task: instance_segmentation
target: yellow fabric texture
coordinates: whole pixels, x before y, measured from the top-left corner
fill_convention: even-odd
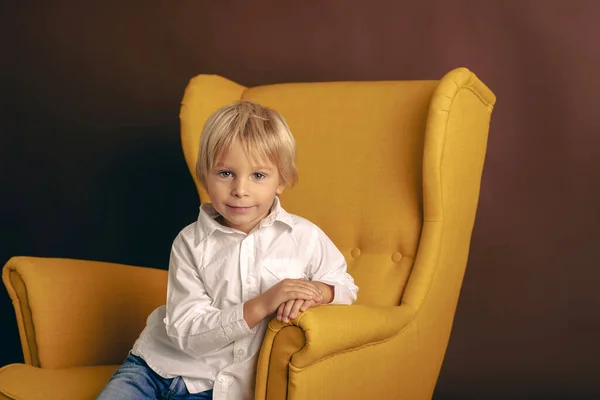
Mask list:
[[[190,81],[181,104],[181,139],[185,158],[203,202],[209,200],[194,175],[201,128],[212,111],[242,98],[273,107],[285,116],[297,140],[299,183],[280,197],[286,210],[304,216],[323,228],[346,257],[349,270],[360,288],[356,306],[325,306],[306,311],[288,325],[272,320],[265,336],[257,366],[256,399],[358,399],[391,398],[415,400],[431,398],[447,345],[466,262],[478,198],[494,94],[468,69],[458,68],[437,81],[336,82],[279,84],[249,88],[215,75],[199,75]],[[47,395],[64,384],[60,381],[70,374],[80,374],[90,381],[68,398],[88,398],[95,383],[109,378],[112,369],[123,360],[153,308],[165,301],[166,271],[77,260],[14,257],[3,269],[3,279],[15,307],[26,365],[12,365],[0,370],[0,393],[9,398],[36,398],[27,383],[34,379],[48,386]],[[88,368],[95,365],[112,365],[101,371]]]
[[[59,369],[44,369],[25,364],[11,364],[0,369],[0,399],[47,400],[60,399],[64,400],[79,399],[94,400],[119,365],[94,366]]]

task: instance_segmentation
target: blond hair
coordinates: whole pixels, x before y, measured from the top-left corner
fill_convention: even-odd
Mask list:
[[[205,123],[201,137],[198,158],[196,165],[196,174],[203,188],[207,187],[207,174],[216,164],[222,154],[230,149],[234,142],[239,141],[247,156],[252,163],[258,164],[262,161],[268,160],[277,166],[281,180],[283,185],[294,185],[297,179],[297,172],[295,164],[295,155],[296,149],[295,140],[289,128],[282,115],[271,109],[250,101],[243,100],[221,108],[211,115]]]

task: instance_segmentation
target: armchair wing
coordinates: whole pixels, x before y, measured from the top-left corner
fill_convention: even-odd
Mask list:
[[[388,173],[376,192],[370,194],[363,188],[352,191],[352,196],[361,197],[366,209],[344,223],[346,212],[336,209],[323,219],[326,231],[333,232],[334,240],[347,255],[349,270],[356,278],[359,288],[358,305],[310,310],[288,325],[272,321],[263,343],[257,369],[256,400],[360,399],[431,399],[448,342],[467,259],[477,205],[491,113],[495,102],[494,94],[469,70],[461,68],[449,73],[432,87],[424,82],[421,95],[409,94],[415,99],[412,112],[409,103],[395,99],[393,104],[401,104],[407,109],[380,118],[387,119],[385,126],[390,131],[370,131],[364,149],[344,149],[345,143],[353,142],[351,127],[344,130],[344,143],[337,143],[338,151],[347,155],[344,165],[357,164],[368,171],[369,165],[356,159],[368,152],[372,142],[393,141],[400,135],[406,135],[407,141],[397,140],[405,156],[384,158],[388,149],[380,148],[372,153],[382,155],[366,161],[379,166],[362,176],[354,174],[354,180],[361,182],[381,171]],[[409,166],[395,179],[410,183],[397,191],[389,180],[389,173],[398,163]],[[332,106],[328,117],[360,119]],[[403,204],[405,193],[410,192],[420,204],[411,210],[410,204]],[[364,100],[344,88],[351,99],[345,109]],[[332,194],[349,202],[356,201],[348,194],[331,190]],[[418,224],[418,235],[402,228],[416,220]],[[333,175],[335,166],[318,166]],[[395,214],[390,211],[403,207],[407,214]],[[424,105],[428,110],[422,114],[417,111]],[[381,102],[387,107],[391,101],[382,98]],[[414,125],[404,121],[416,119]],[[391,86],[388,98],[394,96]],[[351,179],[344,187],[352,187]],[[387,235],[376,236],[381,230]],[[362,130],[355,135],[367,135]]]

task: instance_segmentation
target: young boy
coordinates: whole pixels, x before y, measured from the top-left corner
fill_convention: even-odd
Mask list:
[[[160,399],[164,398],[232,400],[252,399],[256,362],[269,317],[276,313],[278,319],[287,322],[308,308],[330,303],[351,304],[356,300],[357,288],[347,271],[343,256],[323,231],[307,220],[283,211],[278,198],[286,186],[294,184],[297,176],[295,165],[295,141],[282,116],[270,109],[247,100],[220,109],[209,118],[202,133],[196,171],[200,182],[208,192],[211,203],[201,205],[198,220],[182,230],[173,243],[170,261],[166,306],[159,307],[148,317],[147,324],[124,363],[111,378],[98,399]]]

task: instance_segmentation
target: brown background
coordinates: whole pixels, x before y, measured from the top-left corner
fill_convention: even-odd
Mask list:
[[[53,1],[23,2],[2,8],[2,86],[1,180],[2,196],[0,264],[13,255],[58,256],[113,261],[165,269],[171,240],[197,213],[198,200],[178,143],[178,106],[188,79],[199,73],[217,73],[247,85],[296,81],[411,79],[437,79],[456,66],[470,67],[497,95],[472,249],[453,332],[436,392],[437,399],[593,398],[600,395],[600,306],[598,257],[600,218],[600,123],[597,97],[600,92],[600,2],[592,0],[450,0],[390,1],[313,1],[291,2],[260,1],[100,2],[94,6]],[[0,365],[21,360],[13,311],[5,291],[0,292],[0,312],[3,336]]]

